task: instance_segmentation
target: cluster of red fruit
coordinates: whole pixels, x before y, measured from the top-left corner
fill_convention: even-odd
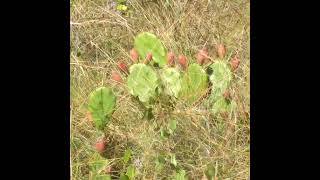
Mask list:
[[[199,64],[202,65],[208,61],[209,59],[207,47],[199,50],[195,56]],[[177,63],[184,69],[188,68],[187,67],[187,59],[184,55],[180,54],[177,59]],[[166,61],[168,66],[173,66],[175,57],[174,53],[171,51],[167,53],[166,57]],[[230,63],[230,64],[232,71],[236,70],[238,67],[240,62],[236,56],[235,56],[231,58]],[[225,46],[221,44],[220,44],[216,46],[217,50],[217,53],[219,58],[223,58],[225,54],[226,50],[225,51]],[[129,51],[130,59],[135,63],[137,63],[138,59],[138,53],[134,48]],[[122,79],[119,73],[113,71],[111,75],[111,79],[114,81],[121,83]],[[128,74],[128,70],[126,64],[123,62],[119,62],[117,66],[123,73]],[[152,57],[152,53],[148,53],[145,58],[144,62],[142,63],[147,64],[151,61]]]
[[[199,49],[195,57],[197,59],[197,63],[201,65],[208,63],[210,57],[209,57],[207,48]],[[95,148],[97,152],[102,153],[105,151],[106,144],[107,142],[105,138],[99,138],[95,144]],[[175,62],[175,57],[174,53],[171,51],[167,53],[166,58],[166,62],[169,67],[173,66]],[[178,57],[176,62],[185,70],[187,67],[187,59],[184,55],[180,54]],[[240,62],[236,56],[233,56],[229,62],[232,71],[236,70],[238,67]],[[223,58],[224,57],[226,52],[225,47],[224,45],[220,44],[218,45],[217,46],[217,53],[219,58]],[[131,49],[129,53],[130,57],[130,59],[135,63],[139,62],[138,61],[138,54],[136,50],[135,49]],[[119,70],[127,75],[129,72],[127,66],[124,62],[119,62],[117,66]],[[113,71],[111,75],[112,80],[120,83],[123,82],[121,77],[120,74],[115,71]],[[148,64],[152,59],[152,54],[148,53],[145,58],[143,62],[144,64]],[[231,92],[227,91],[222,95],[226,98],[230,98],[230,93]],[[111,171],[111,167],[108,167],[106,171]]]

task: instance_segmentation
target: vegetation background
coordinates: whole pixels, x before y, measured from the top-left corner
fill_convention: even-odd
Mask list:
[[[71,76],[70,82],[71,98],[71,163],[72,179],[89,179],[89,161],[95,152],[94,145],[96,140],[99,135],[87,116],[86,104],[89,93],[100,86],[111,86],[118,98],[115,111],[106,133],[108,137],[107,157],[112,167],[112,178],[119,179],[119,173],[125,169],[121,159],[127,149],[131,149],[133,153],[131,162],[136,170],[134,179],[173,179],[175,172],[174,168],[166,162],[161,170],[158,169],[156,158],[163,152],[175,154],[177,164],[183,168],[190,179],[202,179],[207,166],[210,162],[214,166],[216,179],[247,179],[249,175],[250,129],[249,123],[250,119],[250,49],[249,45],[250,37],[250,4],[249,0],[147,0],[129,0],[121,2],[126,4],[127,10],[119,12],[116,8],[120,1],[102,0],[71,0],[71,49],[70,62]],[[189,108],[182,107],[176,112],[177,128],[173,136],[163,140],[160,135],[160,130],[154,127],[156,123],[164,125],[168,122],[166,108],[160,106],[156,108],[155,122],[146,121],[142,119],[143,115],[137,104],[128,93],[123,85],[122,86],[110,80],[111,71],[117,69],[116,64],[120,59],[130,65],[129,51],[133,46],[134,36],[143,31],[147,31],[156,34],[167,49],[171,49],[176,53],[182,53],[188,56],[190,61],[199,48],[207,47],[211,58],[217,57],[215,46],[219,43],[223,43],[227,50],[227,55],[236,54],[240,61],[240,66],[236,72],[231,94],[237,105],[236,111],[231,114],[228,120],[213,118],[201,103]]]

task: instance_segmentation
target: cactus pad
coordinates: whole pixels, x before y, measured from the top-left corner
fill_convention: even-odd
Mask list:
[[[152,64],[156,63],[161,67],[163,67],[166,63],[165,56],[166,52],[164,47],[161,42],[154,34],[148,32],[144,32],[137,35],[134,40],[134,47],[138,52],[139,55],[143,60],[149,52],[152,54],[153,59]]]
[[[215,114],[221,112],[230,112],[235,106],[235,102],[233,101],[226,100],[225,98],[221,96],[222,97],[220,97],[213,103],[211,109],[212,107],[212,112]]]
[[[182,87],[180,95],[181,98],[186,100],[189,104],[193,103],[201,97],[208,86],[208,77],[206,73],[202,68],[200,65],[194,63],[189,66],[183,77],[182,82]]]
[[[111,180],[111,176],[109,174],[105,174],[104,169],[110,164],[108,160],[102,157],[97,153],[95,153],[90,159],[89,167],[90,171],[90,179],[99,180]]]
[[[232,73],[227,65],[228,64],[222,61],[218,61],[209,66],[210,69],[211,67],[212,73],[209,78],[212,83],[211,99],[215,100],[221,96],[222,96],[223,92],[230,86],[230,83],[232,79]]]
[[[164,87],[164,91],[167,95],[176,97],[177,99],[178,97],[178,95],[181,89],[181,76],[179,71],[175,68],[165,68],[167,69],[163,69],[161,73],[161,79],[163,83]]]
[[[101,87],[99,88],[98,88],[89,95],[89,98],[88,109],[91,114],[95,127],[101,130],[102,130],[109,121],[110,118],[114,110],[116,102],[116,98],[113,93],[112,90],[106,87]]]
[[[141,102],[147,105],[150,101],[156,97],[158,93],[157,91],[159,84],[159,80],[157,75],[155,71],[150,67],[144,64],[138,63],[140,64],[135,64],[130,67],[129,72],[130,70],[130,75],[129,75],[127,80],[127,84],[129,91],[133,96],[137,96]]]
[[[209,78],[212,83],[212,87],[211,94],[209,99],[212,105],[211,108],[213,113],[215,114],[221,112],[230,112],[232,108],[236,105],[234,101],[230,101],[226,99],[223,97],[223,93],[229,88],[232,78],[232,73],[230,69],[229,68],[227,63],[222,61],[218,61],[209,66],[211,67],[212,73]]]

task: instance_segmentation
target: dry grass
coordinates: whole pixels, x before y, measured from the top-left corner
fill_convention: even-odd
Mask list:
[[[128,6],[132,13],[128,16],[115,12],[110,0],[72,0],[71,5],[71,83],[71,157],[72,179],[88,179],[88,162],[94,151],[93,145],[98,135],[92,124],[86,116],[86,104],[88,95],[91,91],[100,86],[111,86],[118,98],[115,112],[106,132],[110,141],[107,158],[113,163],[113,178],[118,179],[119,172],[124,170],[123,166],[119,160],[123,155],[124,151],[129,148],[134,152],[132,163],[136,168],[136,179],[171,179],[175,171],[169,164],[165,164],[163,171],[156,170],[155,160],[160,153],[175,153],[178,164],[187,172],[188,179],[201,179],[208,163],[213,163],[216,168],[216,179],[247,179],[249,174],[249,145],[250,141],[249,112],[250,63],[249,34],[250,29],[249,18],[249,0],[190,0],[168,1],[170,5],[166,5],[165,1],[145,1],[127,0]],[[186,107],[178,101],[177,107],[171,114],[178,122],[177,129],[175,135],[165,140],[161,140],[159,127],[165,126],[169,118],[167,108],[158,103],[155,113],[155,119],[151,121],[142,120],[143,114],[136,101],[129,95],[124,86],[115,83],[109,80],[110,72],[116,69],[116,63],[121,59],[130,64],[128,50],[132,48],[134,36],[143,31],[152,32],[160,38],[167,49],[172,49],[177,52],[186,54],[190,59],[195,54],[196,50],[204,46],[208,47],[210,56],[214,59],[217,55],[214,48],[217,43],[222,43],[226,45],[228,55],[237,54],[241,62],[240,66],[235,75],[231,93],[237,103],[237,108],[230,114],[230,118],[226,120],[212,116],[202,102],[192,107]]]

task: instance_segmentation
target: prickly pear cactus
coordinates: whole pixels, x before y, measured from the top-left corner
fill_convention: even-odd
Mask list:
[[[186,100],[187,103],[191,104],[193,103],[201,97],[204,93],[208,86],[208,77],[205,71],[199,64],[193,64],[189,65],[182,79],[182,88],[180,93],[180,97],[185,100]]]
[[[222,61],[218,61],[209,66],[210,69],[211,67],[212,73],[209,77],[210,81],[211,81],[212,85],[211,97],[214,99],[216,99],[220,97],[223,93],[230,85],[230,83],[232,79],[232,73],[229,68],[227,63],[226,63]]]
[[[100,129],[98,130],[103,130],[103,129],[109,121],[113,112],[115,108],[116,101],[116,97],[113,93],[111,89],[106,87],[101,87],[99,88],[98,88],[89,95],[88,109],[91,114],[92,119],[96,128]]]
[[[209,100],[211,103],[211,109],[214,114],[222,112],[230,112],[235,106],[235,102],[231,100],[226,99],[223,95],[224,92],[229,88],[232,78],[232,73],[226,62],[222,61],[218,61],[214,63],[209,67],[212,71],[212,73],[209,78],[212,83],[212,87],[211,94],[209,98]]]
[[[154,34],[148,32],[144,32],[137,35],[134,40],[134,48],[137,50],[140,57],[145,58],[148,53],[151,53],[152,55],[153,61],[151,61],[152,64],[156,64],[160,66],[158,67],[163,67],[166,63],[165,56],[166,52],[164,47],[161,42]],[[142,60],[138,61],[140,62],[144,61]]]
[[[130,67],[129,71],[130,73],[127,79],[127,85],[130,93],[134,96],[138,97],[141,102],[147,106],[153,101],[158,94],[159,80],[159,79],[155,71],[150,67],[144,64],[138,63],[140,64],[135,64]]]
[[[170,96],[172,96],[178,98],[179,93],[181,89],[181,82],[182,84],[181,76],[180,72],[175,68],[166,68],[162,70],[160,74],[161,76],[162,84],[164,88],[164,93],[165,93]]]

